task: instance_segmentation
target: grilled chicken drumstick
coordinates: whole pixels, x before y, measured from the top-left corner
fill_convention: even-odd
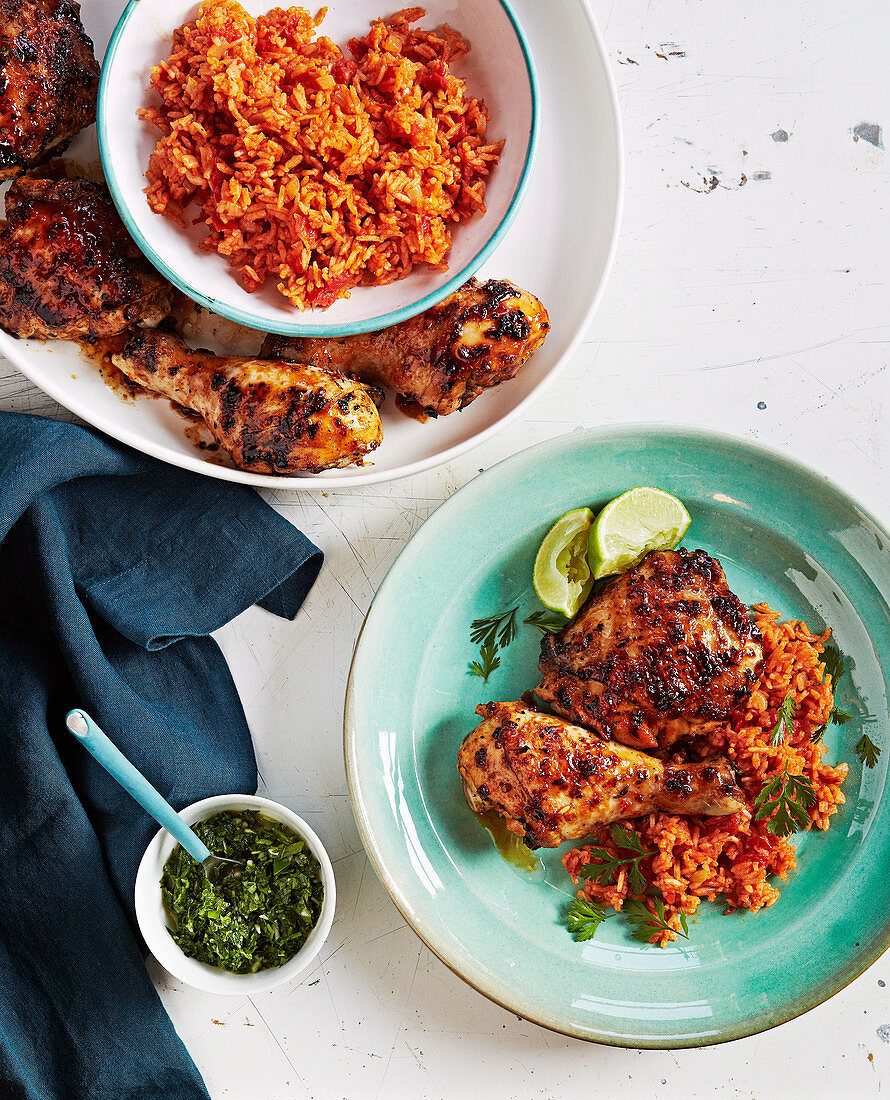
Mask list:
[[[70,339],[111,336],[136,323],[155,324],[167,314],[172,294],[169,284],[145,260],[129,236],[104,185],[81,179],[54,180],[21,178],[13,182],[6,194],[6,224],[0,222],[0,327],[19,337]]]
[[[476,813],[493,809],[506,818],[507,828],[523,838],[530,848],[555,847],[565,841],[582,839],[600,825],[653,812],[720,816],[735,813],[744,807],[728,763],[719,757],[702,763],[671,765],[622,745],[605,742],[594,733],[515,702],[492,702],[475,708],[484,721],[464,740],[457,760],[468,804]]]
[[[383,433],[379,414],[371,396],[360,384],[316,367],[244,357],[218,357],[204,351],[190,351],[179,338],[156,330],[136,329],[111,354],[112,363],[131,380],[200,414],[216,439],[241,469],[260,473],[283,474],[320,470],[355,463],[378,446]]]
[[[621,575],[591,597],[574,619],[558,633],[543,637],[539,667],[544,678],[534,692],[561,716],[596,731],[603,737],[641,748],[667,747],[682,737],[698,736],[714,729],[753,686],[762,658],[760,635],[738,598],[729,590],[721,565],[702,550],[681,550],[649,553],[637,567]]]
[[[0,180],[13,178],[64,150],[72,137],[95,120],[99,72],[91,41],[84,31],[79,15],[80,7],[74,0],[0,0]]]
[[[481,285],[472,278],[456,292],[425,312],[381,331],[339,338],[286,338],[269,336],[261,354],[335,370],[373,384],[389,387],[429,417],[444,416],[468,405],[485,389],[512,378],[543,341],[549,329],[548,313],[537,298],[504,280],[491,280]]]

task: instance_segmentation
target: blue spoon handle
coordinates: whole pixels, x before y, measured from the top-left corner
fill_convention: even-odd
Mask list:
[[[212,853],[171,806],[110,740],[107,736],[83,710],[73,709],[66,717],[66,727],[123,788],[153,817],[168,831],[195,860],[202,863]]]

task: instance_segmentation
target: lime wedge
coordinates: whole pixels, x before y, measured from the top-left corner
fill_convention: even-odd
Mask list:
[[[536,595],[547,608],[569,617],[575,615],[590,592],[593,582],[588,562],[588,544],[593,518],[591,510],[585,507],[568,512],[555,522],[543,540],[534,563],[533,582]]]
[[[643,486],[634,488],[615,498],[602,509],[591,528],[589,536],[589,565],[595,579],[620,573],[634,566],[649,552],[672,550],[678,545],[689,527],[691,519],[682,502],[672,495],[657,488]]]

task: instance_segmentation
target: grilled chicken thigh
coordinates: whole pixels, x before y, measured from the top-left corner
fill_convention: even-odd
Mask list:
[[[62,152],[72,137],[95,120],[99,72],[91,41],[84,31],[79,16],[80,6],[72,0],[0,0],[0,180],[12,178]]]
[[[112,363],[131,380],[200,414],[217,440],[241,469],[260,473],[283,474],[321,470],[356,462],[379,445],[383,433],[378,410],[368,392],[358,383],[313,366],[243,357],[219,357],[206,352],[189,350],[179,338],[156,330],[136,329],[111,354]]]
[[[753,686],[763,656],[759,633],[736,596],[729,590],[720,564],[701,550],[648,553],[640,565],[615,579],[591,598],[571,622],[558,633],[543,637],[539,667],[543,678],[535,693],[559,714],[608,738],[641,748],[667,747],[682,737],[697,736],[715,728]]]
[[[170,309],[171,286],[145,260],[129,236],[104,185],[81,179],[54,180],[21,178],[13,182],[6,194],[6,223],[0,223],[0,327],[19,337],[72,339],[113,335],[136,323],[156,324]]]
[[[340,338],[267,338],[262,354],[332,369],[393,390],[427,416],[435,417],[450,414],[472,402],[484,390],[511,378],[542,343],[549,329],[549,316],[539,299],[503,280],[491,280],[481,285],[473,278],[443,302],[410,319],[381,331]]]
[[[742,797],[727,761],[717,758],[702,763],[671,765],[625,746],[603,742],[597,735],[554,716],[543,714],[516,702],[492,702],[475,708],[484,721],[465,739],[459,751],[458,766],[469,806],[478,813],[493,809],[506,818],[507,828],[523,838],[530,848],[555,847],[565,841],[585,838],[596,826],[653,812],[722,816],[742,810]]]

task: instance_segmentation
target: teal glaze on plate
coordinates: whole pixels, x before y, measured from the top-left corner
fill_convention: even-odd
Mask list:
[[[486,471],[443,504],[408,543],[378,591],[357,644],[347,695],[345,737],[347,770],[356,818],[376,871],[407,920],[436,954],[481,993],[532,1021],[579,1038],[632,1047],[688,1047],[731,1040],[777,1025],[819,1004],[863,971],[890,944],[890,794],[887,783],[890,628],[890,537],[867,512],[827,480],[777,455],[739,440],[697,431],[646,426],[579,432],[543,443]],[[516,699],[535,684],[540,634],[523,625],[487,684],[466,672],[479,650],[468,640],[471,620],[519,604],[518,621],[540,607],[531,587],[532,564],[540,541],[555,518],[585,503],[595,508],[633,485],[654,484],[681,497],[693,518],[684,546],[701,547],[722,560],[730,586],[746,604],[765,600],[785,617],[803,617],[815,631],[829,624],[848,667],[838,689],[838,703],[855,717],[826,733],[827,761],[849,763],[846,798],[827,833],[797,834],[798,865],[772,909],[724,916],[721,906],[703,902],[690,924],[690,937],[664,949],[636,944],[620,915],[608,919],[588,943],[575,943],[561,923],[574,889],[559,860],[569,846],[543,854],[543,871],[528,877],[505,862],[464,802],[456,766],[458,744],[477,721],[473,707],[491,699]],[[884,750],[874,771],[864,769],[853,750],[864,731]]]

